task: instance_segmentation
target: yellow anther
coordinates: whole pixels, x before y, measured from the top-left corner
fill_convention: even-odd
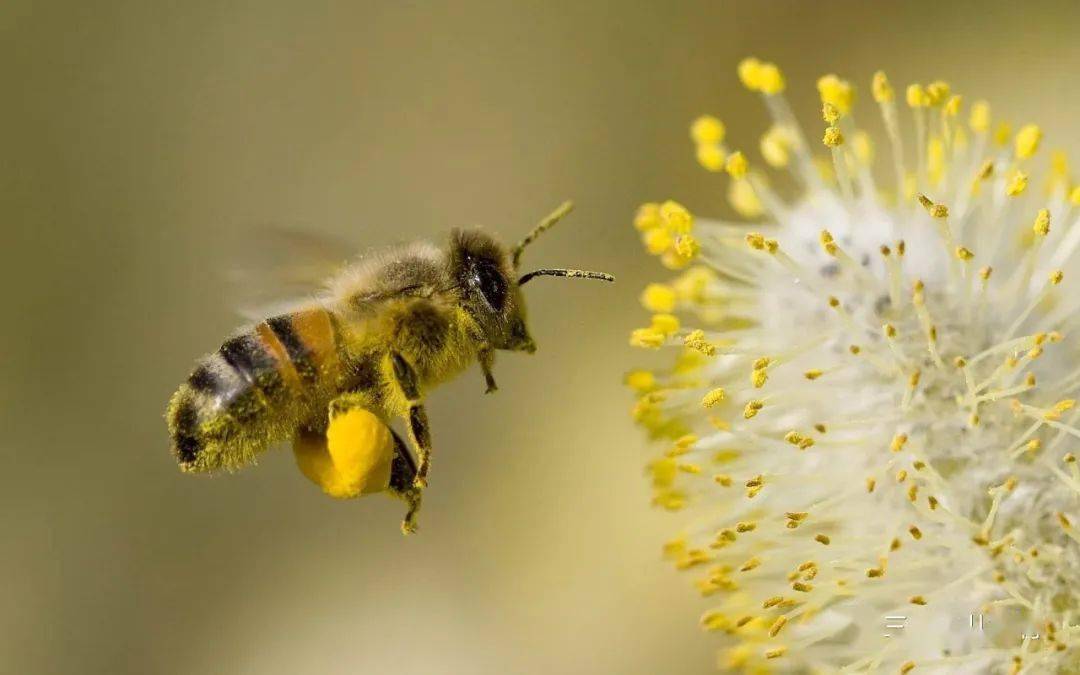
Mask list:
[[[817,379],[823,375],[823,371],[818,369],[811,369],[806,371],[805,371],[803,375],[807,379],[812,381]]]
[[[1049,209],[1042,208],[1039,211],[1033,225],[1033,232],[1038,236],[1047,236],[1050,231],[1050,225],[1051,219]]]
[[[647,311],[658,313],[669,313],[673,311],[675,307],[677,298],[674,289],[667,285],[656,283],[649,283],[640,296],[640,302]]]
[[[742,60],[737,67],[737,73],[740,80],[745,87],[752,91],[760,91],[760,79],[759,74],[762,64],[757,58],[749,57]]]
[[[1034,155],[1038,148],[1042,137],[1042,133],[1041,129],[1038,125],[1030,124],[1020,128],[1015,137],[1015,153],[1018,159],[1027,159]]]
[[[897,329],[891,323],[885,323],[882,328],[883,334],[888,338],[894,338],[897,334]]]
[[[763,609],[768,609],[778,605],[784,601],[784,596],[772,596],[763,601],[762,606]]]
[[[745,180],[734,180],[729,182],[726,196],[729,203],[738,214],[747,219],[756,219],[765,212],[764,206],[750,182]]]
[[[914,389],[918,386],[921,378],[921,370],[915,370],[909,377],[908,384],[909,388]]]
[[[650,349],[657,349],[663,345],[665,341],[665,336],[664,334],[650,328],[642,328],[632,331],[630,339],[631,346]]]
[[[752,369],[763,369],[768,367],[772,363],[772,359],[769,357],[758,357],[752,364]]]
[[[913,539],[918,540],[922,539],[922,532],[917,526],[913,525],[908,528],[908,530]]]
[[[944,109],[945,114],[951,117],[955,117],[958,116],[962,108],[963,101],[963,97],[959,95],[953,95],[945,102]]]
[[[823,120],[830,125],[835,125],[841,116],[840,112],[834,104],[827,102],[823,103],[822,113]]]
[[[870,493],[874,492],[876,485],[876,479],[872,477],[868,477],[865,482],[867,492]]]
[[[967,360],[964,358],[959,356],[954,359],[953,362],[956,368],[961,369],[965,368],[967,365]]]
[[[834,309],[840,307],[841,301],[835,296],[829,296],[828,301],[829,306]],[[826,242],[822,241],[823,248]],[[830,241],[831,243],[831,236]]]
[[[1006,194],[1009,196],[1017,196],[1021,194],[1025,191],[1028,184],[1028,175],[1022,171],[1016,170],[1010,178],[1006,188]]]
[[[762,63],[757,71],[757,81],[759,90],[763,93],[768,95],[777,94],[783,92],[785,88],[785,80],[781,71],[774,63]]]
[[[749,488],[758,487],[762,486],[764,484],[764,480],[763,475],[759,474],[758,475],[746,481],[745,486]]]
[[[1063,271],[1059,269],[1058,270],[1054,270],[1048,275],[1048,280],[1051,285],[1056,285],[1060,284],[1063,279]]]
[[[756,388],[762,388],[768,380],[768,372],[764,369],[754,369],[752,372],[750,377],[752,385]]]
[[[635,228],[642,232],[657,228],[661,226],[661,221],[659,213],[659,204],[655,203],[645,203],[640,206],[637,211],[634,220],[634,224]]]
[[[809,584],[801,582],[794,582],[792,585],[792,589],[796,591],[801,592],[807,593],[813,591],[813,586]]]
[[[1076,401],[1072,399],[1066,399],[1058,402],[1049,410],[1043,414],[1043,419],[1051,421],[1060,419],[1061,415],[1075,406]]]
[[[908,473],[906,469],[901,469],[897,474],[896,479],[897,483],[902,483],[907,480]]]
[[[866,576],[869,578],[879,578],[884,576],[885,572],[884,568],[880,567],[873,568],[866,569]]]
[[[632,370],[625,375],[624,382],[626,386],[638,393],[645,393],[654,389],[656,385],[656,380],[655,376],[651,371],[645,370]]]
[[[955,251],[955,254],[957,258],[963,261],[969,261],[974,257],[974,253],[968,248],[962,246],[958,246]]]
[[[907,497],[910,502],[915,502],[917,498],[918,492],[918,485],[912,484],[908,489],[907,493]]]
[[[733,482],[732,478],[726,474],[718,474],[714,476],[714,481],[718,484],[724,487],[730,487]]]
[[[988,281],[992,275],[993,269],[991,266],[985,266],[979,269],[979,274],[980,278],[984,281]]]
[[[895,92],[884,72],[880,70],[874,73],[872,81],[872,94],[874,99],[879,103],[885,103],[893,101],[895,97]]]
[[[1006,147],[1012,134],[1012,128],[1010,124],[1006,122],[1001,122],[996,127],[993,138],[995,144],[1001,147]]]
[[[788,621],[787,617],[781,614],[774,622],[770,627],[768,631],[770,637],[775,637],[780,631]]]
[[[907,434],[900,433],[894,436],[890,444],[890,451],[895,452],[900,452],[908,440]]]
[[[660,226],[647,230],[642,234],[642,239],[646,249],[651,255],[661,255],[670,249],[674,241],[674,239],[669,231],[664,226]]]
[[[744,572],[752,570],[761,565],[761,560],[755,557],[745,562],[739,569]]]
[[[665,335],[671,335],[678,331],[680,327],[680,323],[678,318],[671,314],[656,314],[652,316],[650,328]]]
[[[702,406],[705,408],[712,408],[721,402],[726,398],[726,394],[724,388],[717,388],[708,392],[702,399]]]
[[[823,138],[824,145],[831,148],[841,146],[844,142],[844,138],[839,128],[835,126],[830,126],[826,128]]]
[[[684,338],[684,345],[689,348],[708,356],[714,356],[717,350],[716,346],[707,340],[703,331],[697,328]]]
[[[744,533],[754,531],[758,525],[755,522],[749,521],[747,522],[741,522],[737,523],[735,528],[737,533]]]
[[[929,104],[936,107],[943,105],[949,97],[951,90],[949,84],[941,80],[937,80],[927,85],[925,91]]]
[[[994,171],[994,164],[993,160],[987,159],[982,164],[976,176],[981,180],[985,180],[991,177]]]
[[[825,252],[831,256],[837,256],[838,248],[832,235],[828,230],[822,230],[819,235],[819,242]],[[839,301],[834,297],[830,297],[830,306],[835,307],[839,305]]]
[[[840,78],[833,74],[828,74],[818,79],[817,86],[822,102],[832,104],[842,116],[850,113],[854,100],[854,89],[849,82]]]
[[[698,144],[708,144],[712,145],[722,143],[726,134],[726,128],[723,122],[711,115],[702,115],[695,119],[690,128],[690,133],[694,142]]]
[[[659,212],[662,224],[673,234],[684,234],[689,233],[692,228],[693,222],[693,217],[689,210],[681,204],[672,200],[667,200],[660,205]]]
[[[700,245],[696,239],[690,234],[683,234],[676,237],[674,245],[674,249],[677,254],[688,261],[696,256],[700,250]]]
[[[764,407],[764,403],[759,400],[750,400],[744,408],[743,415],[745,419],[750,419],[756,416],[759,411]]]
[[[787,166],[790,160],[790,148],[791,144],[790,135],[784,127],[774,126],[760,138],[760,152],[767,163],[771,166],[777,168]]]
[[[936,510],[937,506],[938,506],[939,502],[937,498],[931,495],[927,499],[928,505],[931,510]]]
[[[827,428],[825,424],[821,423],[815,423],[813,428],[819,432],[819,433],[823,434],[827,433]]]
[[[991,118],[989,104],[985,101],[976,101],[971,108],[969,118],[969,125],[974,132],[979,133],[984,133],[989,130]]]
[[[929,97],[927,93],[920,84],[915,83],[908,86],[906,90],[906,101],[908,106],[912,108],[927,107],[930,103]]]
[[[786,646],[781,646],[764,651],[764,657],[767,659],[772,659],[779,658],[785,655],[788,649]]]
[[[857,160],[863,164],[868,165],[872,163],[874,158],[874,148],[869,134],[866,131],[858,130],[855,135],[852,142],[852,149]]]
[[[1027,452],[1037,452],[1042,447],[1042,443],[1040,439],[1032,439],[1025,445]]]
[[[822,534],[818,534],[814,536],[814,540],[824,545],[828,545],[831,543],[831,539],[828,535]]]
[[[711,143],[703,143],[697,145],[695,153],[697,161],[702,167],[711,172],[719,172],[723,170],[726,158],[719,144]]]
[[[942,204],[936,204],[923,194],[918,194],[918,200],[920,203],[933,218],[943,219],[948,217],[949,212],[947,207]]]
[[[900,675],[905,675],[916,667],[915,661],[908,661],[901,665],[900,670]]]
[[[744,154],[740,151],[736,151],[727,157],[725,164],[725,168],[728,174],[733,178],[740,179],[746,176],[749,167],[748,162]]]

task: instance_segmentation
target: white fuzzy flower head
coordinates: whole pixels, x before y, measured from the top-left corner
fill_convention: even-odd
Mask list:
[[[856,126],[853,85],[831,74],[819,80],[824,130],[807,138],[784,101],[785,79],[775,66],[749,59],[738,66],[744,85],[761,94],[774,124],[759,143],[765,164],[789,171],[801,188],[793,200],[781,199],[747,155],[728,148],[722,122],[703,116],[691,128],[703,168],[726,175],[729,202],[749,223],[696,219],[676,202],[643,205],[635,221],[648,251],[672,271],[670,280],[647,287],[641,301],[653,314],[650,325],[632,333],[632,344],[673,355],[661,368],[630,372],[626,382],[640,395],[633,416],[666,449],[649,466],[658,506],[678,513],[682,530],[663,550],[707,600],[700,625],[719,636],[721,670],[741,672],[1079,673],[1080,658],[1080,409],[1072,400],[1080,386],[1080,295],[1066,273],[1080,244],[1079,195],[1062,157],[1039,161],[1040,128],[991,128],[989,107],[977,102],[967,112],[945,82],[910,86],[901,102],[882,72],[873,77],[871,106],[879,108],[887,132],[877,168],[868,136]]]

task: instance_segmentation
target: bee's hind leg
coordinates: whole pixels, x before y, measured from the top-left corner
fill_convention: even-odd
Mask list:
[[[494,349],[489,346],[484,346],[479,350],[478,359],[485,379],[486,387],[485,393],[493,393],[499,389],[494,378],[492,370],[494,365],[495,355]]]
[[[401,354],[392,351],[391,358],[394,375],[401,390],[408,403],[407,422],[411,439],[417,450],[417,466],[413,486],[418,489],[426,487],[432,447],[427,415],[420,398],[418,380],[415,370]]]
[[[397,434],[393,432],[395,455],[391,465],[390,483],[388,489],[391,494],[405,502],[409,507],[401,526],[403,534],[411,534],[416,532],[418,515],[421,507],[422,491],[414,486],[417,470],[416,466],[403,441]]]

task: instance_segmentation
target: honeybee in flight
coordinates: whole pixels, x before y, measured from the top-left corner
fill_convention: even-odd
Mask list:
[[[329,495],[343,499],[383,491],[403,500],[409,507],[401,527],[405,533],[414,532],[430,465],[432,447],[423,394],[478,361],[490,393],[497,389],[492,372],[496,350],[534,353],[536,346],[528,330],[521,286],[541,275],[614,281],[609,274],[571,269],[540,269],[517,276],[523,250],[573,208],[567,201],[510,250],[483,231],[453,231],[444,250],[422,242],[389,251],[348,267],[328,282],[326,293],[291,312],[268,318],[227,340],[215,353],[205,357],[169,401],[166,416],[173,453],[184,472],[197,473],[239,469],[274,443],[291,440],[299,469]],[[389,425],[395,419],[402,419],[416,459]]]

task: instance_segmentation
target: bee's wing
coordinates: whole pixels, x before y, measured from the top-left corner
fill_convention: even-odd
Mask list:
[[[255,320],[288,312],[301,306],[308,305],[325,290],[326,282],[351,262],[356,248],[348,242],[333,236],[274,225],[252,228],[244,238],[242,245],[236,247],[239,252],[234,261],[230,263],[225,275],[233,303],[240,315],[246,319]]]

